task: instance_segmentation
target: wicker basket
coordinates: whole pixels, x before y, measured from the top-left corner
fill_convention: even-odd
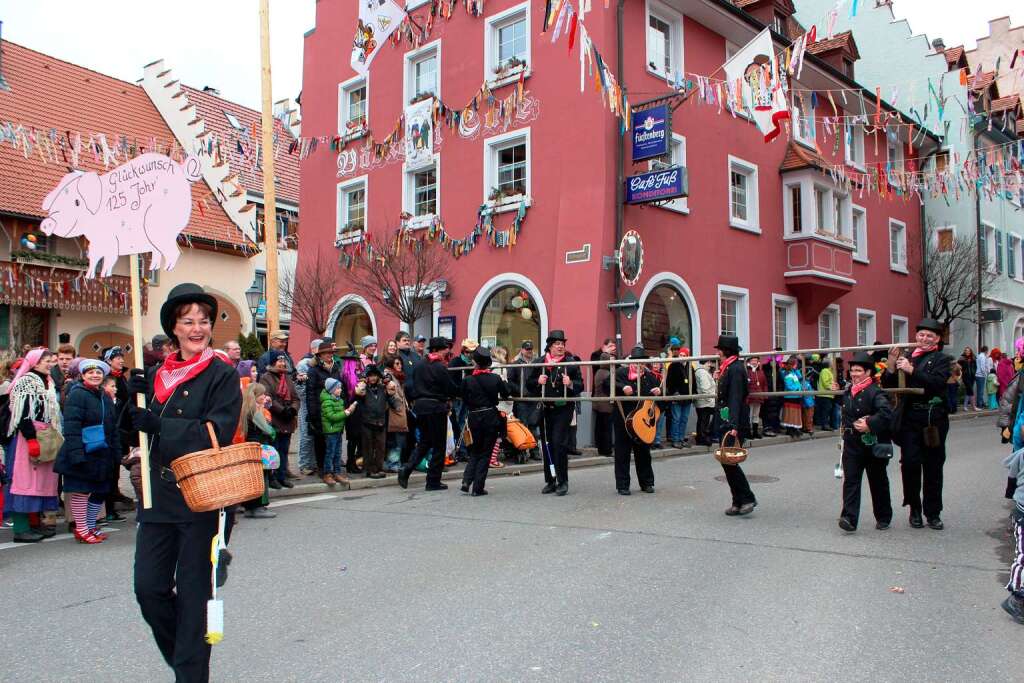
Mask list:
[[[715,458],[724,465],[738,465],[747,459],[748,453],[747,449],[741,447],[740,442],[738,437],[727,433],[723,437],[719,448],[714,451]]]
[[[186,503],[193,512],[208,512],[260,497],[265,493],[260,444],[247,442],[221,448],[211,424],[206,424],[213,447],[180,457],[172,462],[171,466]]]

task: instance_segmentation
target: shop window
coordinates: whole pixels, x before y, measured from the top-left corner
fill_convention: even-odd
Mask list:
[[[665,349],[670,338],[677,337],[683,345],[692,349],[692,320],[690,310],[681,292],[673,285],[663,284],[653,288],[645,299],[641,316],[641,344],[649,353],[658,353]]]
[[[542,349],[540,312],[531,296],[524,288],[514,285],[508,285],[497,290],[488,297],[481,310],[477,332],[477,337],[480,343],[491,348],[501,346],[509,350],[509,358],[513,357],[518,351],[523,341],[528,340],[532,341],[536,350]]]
[[[332,337],[339,348],[344,349],[349,343],[357,349],[359,340],[363,337],[374,333],[371,319],[366,309],[361,304],[353,303],[345,306],[339,314],[334,326]]]

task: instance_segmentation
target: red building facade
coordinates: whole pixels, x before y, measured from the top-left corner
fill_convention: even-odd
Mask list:
[[[625,146],[625,176],[648,171],[650,162],[631,163],[628,133],[595,90],[593,72],[582,73],[578,49],[543,29],[544,1],[487,0],[483,16],[471,16],[459,1],[450,17],[426,18],[435,2],[409,2],[411,16],[430,33],[419,47],[389,41],[374,59],[367,79],[357,78],[349,63],[356,2],[319,1],[315,27],[306,37],[303,94],[303,134],[341,137],[341,154],[322,143],[302,160],[301,209],[307,234],[300,247],[300,262],[317,250],[337,253],[366,231],[395,231],[403,211],[413,215],[411,225],[428,225],[436,214],[454,239],[472,231],[481,205],[487,206],[499,231],[509,229],[521,204],[528,206],[522,228],[511,249],[483,243],[453,262],[448,279],[437,286],[414,332],[451,334],[515,348],[527,337],[541,342],[549,329],[565,329],[572,349],[583,356],[616,331],[615,268],[602,263],[617,251],[617,144]],[[640,343],[654,352],[676,335],[696,352],[710,353],[720,331],[738,333],[745,349],[805,348],[907,340],[922,309],[923,294],[914,266],[921,253],[921,203],[914,193],[880,192],[834,181],[827,171],[839,163],[852,171],[885,168],[898,175],[911,160],[930,154],[936,139],[909,126],[886,106],[877,118],[875,94],[862,91],[852,78],[858,50],[850,34],[811,45],[797,88],[793,128],[768,145],[750,120],[695,94],[673,111],[671,163],[687,168],[689,196],[663,205],[626,205],[622,229],[637,231],[644,245],[642,270],[634,285],[619,285],[619,302],[634,295],[639,307],[621,309],[622,347]],[[790,0],[628,0],[623,11],[623,73],[616,71],[617,12],[598,1],[582,20],[595,47],[627,90],[632,104],[673,94],[669,81],[695,80],[693,73],[721,79],[723,61],[771,22],[778,51],[799,33]],[[376,160],[366,142],[384,140],[416,95],[431,91],[448,108],[459,112],[477,95],[486,79],[497,103],[514,94],[521,79],[525,93],[513,110],[488,114],[482,98],[475,127],[435,125],[434,165],[410,170],[399,150]],[[389,338],[399,327],[397,320],[353,293],[340,299],[328,330],[293,332],[298,343],[325,331],[342,344],[370,332]]]

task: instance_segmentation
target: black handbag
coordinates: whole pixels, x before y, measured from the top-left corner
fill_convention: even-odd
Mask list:
[[[892,443],[887,443],[877,442],[872,447],[872,455],[876,458],[886,460],[890,460],[894,454],[894,449]]]

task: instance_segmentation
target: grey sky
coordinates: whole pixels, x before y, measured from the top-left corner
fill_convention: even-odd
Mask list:
[[[209,85],[219,88],[223,97],[257,109],[260,105],[260,57],[258,0],[0,0],[0,19],[3,23],[3,38],[71,62],[132,82],[141,78],[143,65],[162,57],[175,76],[184,83],[198,88]],[[304,32],[313,27],[315,0],[270,0],[273,91],[275,100],[300,94]]]
[[[89,0],[0,0],[0,18],[5,38],[43,52],[131,81],[140,78],[144,64],[162,57],[180,81],[196,87],[211,85],[220,89],[223,97],[259,109],[260,101],[258,0]],[[1015,26],[1024,24],[1024,0],[893,0],[896,18],[907,18],[915,32],[943,38],[947,46],[963,44],[972,49],[977,38],[988,34],[988,19],[1008,15]],[[272,67],[274,79],[274,98],[295,97],[301,89],[303,33],[315,25],[315,0],[271,0]],[[858,0],[865,5],[877,0]],[[596,12],[602,3],[594,2]]]

